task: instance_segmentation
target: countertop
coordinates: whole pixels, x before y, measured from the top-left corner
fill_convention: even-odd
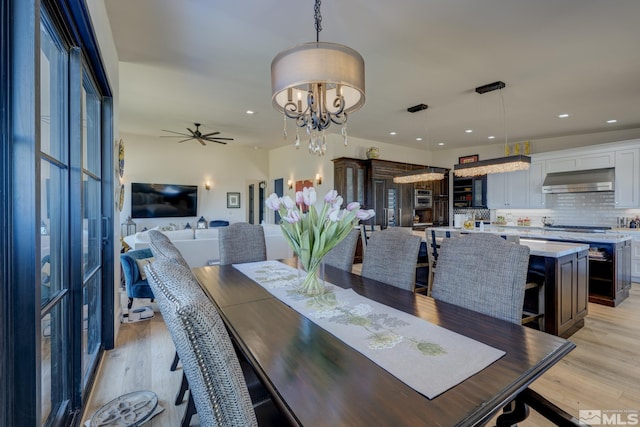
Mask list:
[[[627,240],[631,240],[631,234],[627,231],[631,229],[613,229],[604,233],[588,233],[556,230],[537,227],[521,227],[505,226],[487,225],[484,232],[511,235],[518,235],[522,238],[529,238],[562,241],[589,242],[610,243],[619,243]],[[479,230],[466,230],[461,228],[456,230],[464,232],[479,232]]]
[[[537,240],[521,239],[519,243],[530,248],[530,255],[554,258],[558,258],[575,253],[588,250],[590,245],[586,243],[576,243],[557,241]],[[437,229],[442,230],[459,231],[467,233],[480,232],[479,230],[468,230],[443,227],[438,227]],[[483,231],[496,234],[518,234],[516,233],[507,233],[490,230]],[[418,235],[416,231],[414,234]]]

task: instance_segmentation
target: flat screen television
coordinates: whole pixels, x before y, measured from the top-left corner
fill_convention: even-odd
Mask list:
[[[197,186],[193,185],[163,184],[137,183],[131,183],[131,218],[138,218],[184,217],[193,217],[197,216]]]

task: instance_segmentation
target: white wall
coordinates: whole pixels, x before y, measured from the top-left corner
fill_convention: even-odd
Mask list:
[[[165,226],[171,223],[183,227],[189,222],[192,227],[201,215],[208,221],[218,219],[234,222],[247,222],[247,185],[268,179],[268,158],[265,151],[230,145],[210,144],[203,146],[196,141],[190,141],[179,143],[161,138],[127,134],[121,136],[125,142],[125,172],[124,176],[125,194],[125,202],[121,215],[123,222],[131,213],[130,201],[131,195],[130,186],[131,182],[198,185],[198,217],[183,218],[135,219],[138,231],[144,227]],[[241,208],[227,208],[226,192],[240,192]],[[212,187],[209,191],[204,189],[205,182],[209,182]]]

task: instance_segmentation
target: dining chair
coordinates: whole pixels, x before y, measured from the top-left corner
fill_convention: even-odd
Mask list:
[[[431,297],[434,275],[436,270],[439,251],[439,241],[446,238],[456,238],[460,236],[460,231],[428,229],[425,231],[426,239],[427,259],[428,266],[427,287],[426,294]]]
[[[232,224],[227,227],[221,227],[219,230],[219,243],[220,265],[226,265],[230,264],[263,261],[267,259],[264,230],[262,226],[242,222]]]
[[[152,251],[147,248],[142,249],[131,250],[121,254],[120,259],[128,299],[127,308],[132,309],[134,298],[150,298],[153,302],[154,295],[144,274],[143,265],[153,258]]]
[[[153,254],[155,259],[162,259],[178,263],[186,267],[190,267],[180,252],[166,235],[156,230],[149,230],[149,246]]]
[[[530,249],[526,246],[510,243],[496,235],[485,233],[478,233],[455,239],[445,239],[441,242],[433,284],[432,293],[433,298],[514,323],[521,323]]]
[[[421,241],[420,237],[395,228],[389,228],[371,234],[364,256],[361,275],[406,290],[415,291],[415,282],[417,259]]]
[[[189,426],[192,416],[197,411],[202,426],[278,426],[287,424],[282,415],[277,409],[262,385],[254,386],[254,382],[259,381],[248,363],[240,360],[224,324],[215,307],[204,293],[190,269],[172,261],[158,260],[145,267],[152,287],[159,294],[158,303],[183,365],[183,370],[190,389],[188,404],[182,423],[183,427]]]
[[[540,271],[539,267],[532,265],[530,260],[528,267],[523,309],[521,324],[529,326],[536,326],[539,331],[544,331],[545,327],[545,280],[544,267]],[[520,235],[502,234],[499,236],[508,242],[520,244]]]
[[[324,263],[342,270],[351,272],[357,244],[360,235],[360,231],[354,228],[345,238],[327,253],[323,259]]]
[[[368,224],[361,223],[360,226],[361,239],[362,243],[362,247],[363,255],[366,250],[366,246],[367,246],[370,238],[373,233],[381,230],[381,226],[372,223]]]

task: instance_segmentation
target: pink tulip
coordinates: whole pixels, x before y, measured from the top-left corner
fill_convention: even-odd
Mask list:
[[[280,207],[281,202],[276,193],[272,193],[266,200],[265,203],[268,208],[274,211],[278,211]]]
[[[290,210],[294,208],[295,208],[295,204],[293,200],[288,196],[284,196],[281,200],[284,205],[286,209]]]
[[[360,209],[360,203],[356,202],[352,202],[348,204],[346,208],[349,212]]]
[[[304,188],[303,189],[303,199],[304,203],[308,206],[312,206],[315,205],[316,201],[316,193],[314,188],[312,187],[306,187]]]
[[[324,196],[324,200],[325,202],[333,205],[337,197],[339,197],[338,192],[335,190],[331,190]]]
[[[290,211],[289,209],[287,216],[283,217],[282,219],[287,222],[293,224],[299,222],[301,218],[300,215],[297,210],[293,209],[291,209]]]

